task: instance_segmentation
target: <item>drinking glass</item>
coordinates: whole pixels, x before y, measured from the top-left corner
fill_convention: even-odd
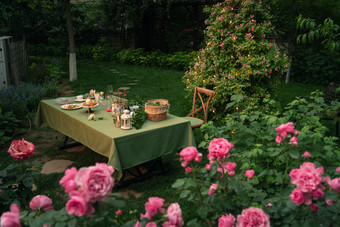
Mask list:
[[[95,93],[94,96],[97,103],[99,103],[100,93]]]
[[[106,98],[109,99],[110,99],[113,93],[113,89],[112,85],[107,85],[106,92]]]

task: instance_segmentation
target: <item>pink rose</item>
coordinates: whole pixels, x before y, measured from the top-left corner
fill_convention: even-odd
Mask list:
[[[95,92],[95,90],[91,89],[89,93],[91,94],[89,95],[93,95]]]
[[[313,199],[316,200],[320,198],[324,197],[324,192],[319,188],[318,188],[312,192]]]
[[[241,215],[238,215],[237,218],[237,227],[252,226],[270,227],[269,215],[266,214],[262,209],[254,207],[250,207],[250,208],[242,210]]]
[[[296,185],[302,192],[306,193],[310,193],[317,188],[320,184],[323,178],[322,177],[322,173],[323,175],[324,171],[322,167],[317,168],[316,169],[314,164],[309,162],[304,162],[300,167],[299,169],[292,170],[290,173],[291,179],[291,183]]]
[[[310,158],[311,156],[311,154],[307,151],[305,151],[303,155],[306,159]]]
[[[34,154],[34,151],[35,147],[33,143],[28,142],[23,139],[21,140],[13,140],[8,150],[8,152],[10,155],[10,156],[19,161],[19,160],[26,159]]]
[[[277,135],[275,141],[278,145],[279,144],[282,143],[283,139],[281,136]]]
[[[236,168],[237,164],[234,162],[227,162],[226,168],[228,172],[232,171]]]
[[[298,205],[300,205],[304,203],[305,201],[304,193],[299,189],[297,188],[295,188],[292,192],[290,196],[291,200]]]
[[[35,211],[41,210],[45,212],[49,210],[53,210],[52,200],[48,197],[44,195],[38,195],[34,197],[33,197],[29,205],[32,210]]]
[[[81,193],[84,193],[85,199],[93,203],[97,201],[103,202],[106,196],[110,194],[114,185],[114,179],[111,175],[113,172],[113,168],[104,163],[98,163],[94,166],[91,166],[86,168],[84,167],[79,170],[75,177],[75,181]]]
[[[335,202],[329,199],[328,199],[326,200],[325,201],[328,207],[329,206],[330,206]]]
[[[208,160],[209,158],[210,162],[214,162],[216,160],[224,160],[225,158],[230,156],[229,152],[234,146],[232,143],[227,140],[223,138],[216,138],[212,140],[209,145],[209,149]]]
[[[248,170],[245,172],[245,176],[249,178],[249,179],[253,177],[254,175],[254,170]]]
[[[206,170],[209,171],[211,170],[212,164],[206,164],[205,167]]]
[[[298,143],[297,137],[293,136],[290,140],[290,141],[295,147]]]
[[[189,162],[194,160],[198,162],[202,161],[201,160],[202,154],[198,152],[196,148],[192,146],[185,148],[180,152],[181,160],[183,160],[182,164],[180,164],[184,167],[186,167],[188,163]]]
[[[154,222],[150,222],[146,224],[145,227],[157,227],[157,224]]]
[[[226,214],[224,215],[223,215],[219,218],[218,223],[218,227],[232,227],[234,226],[235,218],[232,214]]]
[[[281,124],[278,128],[277,126],[276,130],[279,134],[284,133],[282,132],[290,133],[294,134],[295,132],[295,131],[294,127],[293,122],[289,122],[285,124]]]
[[[272,203],[268,203],[268,204],[264,206],[266,207],[271,207],[272,205]]]
[[[140,218],[146,218],[150,220],[151,220],[152,216],[156,215],[158,212],[162,213],[164,212],[164,208],[162,208],[162,207],[164,203],[164,199],[157,197],[151,197],[147,200],[149,201],[145,203],[145,207],[146,213],[140,215]]]
[[[311,211],[316,212],[318,209],[319,208],[317,204],[311,204],[310,207]]]
[[[193,170],[189,167],[186,167],[185,171],[188,173],[192,171]]]
[[[67,212],[71,215],[75,215],[79,217],[83,216],[85,213],[88,217],[89,216],[93,213],[94,213],[94,209],[91,204],[88,203],[84,197],[77,195],[79,196],[72,196],[71,199],[67,202],[66,207]]]
[[[4,227],[20,227],[20,209],[17,204],[12,203],[10,207],[10,212],[4,212],[1,216],[1,226]]]
[[[59,184],[65,187],[65,192],[68,193],[77,189],[77,186],[75,181],[74,180],[75,177],[78,172],[76,168],[74,167],[71,168],[66,170],[64,175],[62,179],[59,182]]]
[[[137,221],[134,227],[142,227],[141,223],[138,221]]]
[[[336,168],[336,172],[339,173],[340,173],[340,166]]]
[[[337,192],[340,192],[340,177],[338,178],[334,178],[336,179],[331,180],[330,184],[329,184],[332,189],[333,190]]]
[[[121,210],[117,210],[116,212],[116,216],[118,216],[122,214],[122,211]]]
[[[167,226],[180,227],[184,225],[184,222],[183,222],[181,209],[178,203],[171,203],[167,210],[167,215],[169,220],[168,222],[163,224],[163,226]]]
[[[217,184],[212,184],[209,189],[209,190],[208,194],[211,195],[215,194],[216,193],[216,189],[217,189],[219,185]]]

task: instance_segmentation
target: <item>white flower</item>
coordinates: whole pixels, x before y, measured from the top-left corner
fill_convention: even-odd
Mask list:
[[[92,114],[90,115],[89,115],[88,119],[89,121],[94,120],[94,116],[96,115]]]

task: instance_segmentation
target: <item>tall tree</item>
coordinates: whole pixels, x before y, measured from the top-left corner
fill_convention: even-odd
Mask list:
[[[75,44],[73,27],[72,22],[72,16],[70,6],[70,0],[64,0],[65,6],[66,15],[67,19],[67,28],[69,40],[69,71],[70,81],[78,80],[77,79],[77,68],[76,55],[76,51]]]

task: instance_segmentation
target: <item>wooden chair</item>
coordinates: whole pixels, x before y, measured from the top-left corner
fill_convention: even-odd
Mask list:
[[[195,87],[194,96],[193,101],[192,112],[185,117],[183,117],[189,120],[190,120],[192,128],[197,128],[201,126],[203,124],[207,122],[208,114],[208,110],[210,102],[215,94],[215,92],[211,90],[204,88],[199,87]],[[196,113],[202,110],[203,108],[204,116],[204,120],[194,117]],[[196,109],[195,107],[197,95],[199,97],[202,106]],[[204,95],[202,98],[202,94]],[[206,101],[206,102],[204,101],[205,99]]]

